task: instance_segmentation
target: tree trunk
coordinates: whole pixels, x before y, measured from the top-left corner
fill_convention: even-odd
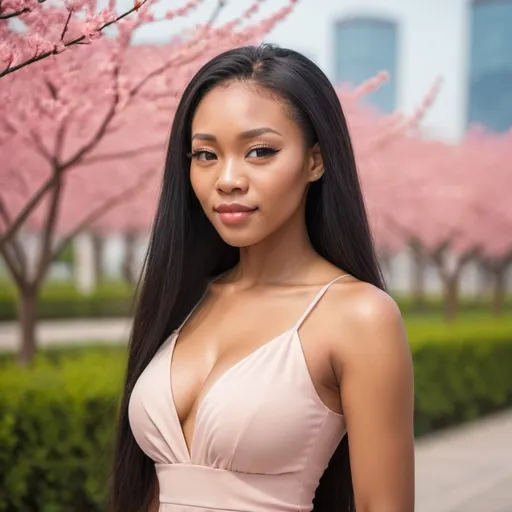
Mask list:
[[[412,250],[412,268],[411,291],[412,302],[415,309],[422,310],[425,308],[425,268],[426,264],[424,256],[418,250]]]
[[[492,309],[493,315],[497,316],[501,316],[503,314],[505,307],[506,283],[505,278],[505,274],[506,266],[501,264],[494,267],[492,273],[493,277],[493,281],[494,289],[493,287]]]
[[[445,293],[444,314],[445,320],[449,322],[453,321],[456,317],[458,310],[458,303],[459,281],[458,272],[456,275],[450,276],[444,279]]]
[[[135,233],[129,233],[125,235],[125,246],[124,257],[122,266],[122,270],[124,278],[128,283],[134,285],[136,284],[135,265],[135,257],[136,241],[137,239]]]
[[[104,244],[104,240],[102,236],[97,234],[92,235],[93,253],[94,262],[96,277],[99,282],[103,281],[105,277],[104,267],[103,262]]]
[[[454,320],[458,313],[459,299],[459,291],[460,277],[466,265],[476,257],[474,251],[469,251],[462,255],[458,256],[452,253],[447,253],[447,246],[438,248],[431,256],[432,261],[437,265],[438,271],[444,287],[444,319],[449,322]]]
[[[20,365],[25,366],[31,363],[35,355],[37,346],[36,331],[37,309],[38,295],[37,290],[29,287],[19,289],[18,308],[20,331],[21,336],[18,355],[18,361]]]

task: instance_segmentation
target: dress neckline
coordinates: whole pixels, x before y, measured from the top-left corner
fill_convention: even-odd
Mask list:
[[[332,410],[322,401],[317,392],[308,369],[298,330],[307,317],[314,308],[330,286],[335,282],[349,275],[344,273],[323,286],[294,325],[271,339],[265,342],[222,372],[219,376],[209,387],[205,389],[208,378],[208,374],[201,390],[196,398],[193,431],[189,446],[186,439],[182,424],[179,418],[174,395],[172,381],[172,368],[175,345],[184,326],[193,313],[204,299],[209,289],[209,285],[222,277],[222,274],[210,282],[202,296],[179,327],[172,334],[169,345],[169,354],[166,358],[168,391],[170,395],[170,406],[179,431],[181,440],[189,462],[193,461],[194,453],[194,446],[198,424],[201,419],[201,410],[215,389],[239,367],[251,361],[269,347],[275,346],[277,341],[290,334],[300,345],[303,362],[317,402],[323,407],[327,414],[331,414],[342,419],[343,415]]]

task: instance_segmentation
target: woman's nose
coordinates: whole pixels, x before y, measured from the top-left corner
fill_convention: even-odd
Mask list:
[[[245,175],[240,170],[235,162],[231,160],[226,162],[222,168],[217,180],[216,186],[218,191],[227,194],[235,191],[246,192],[248,185],[248,181]]]

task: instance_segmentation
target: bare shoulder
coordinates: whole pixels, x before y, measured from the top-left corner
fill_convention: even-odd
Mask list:
[[[343,317],[345,327],[357,334],[362,335],[364,340],[370,342],[374,333],[391,330],[396,333],[396,330],[402,330],[403,324],[402,316],[399,308],[396,302],[388,293],[373,285],[365,282],[358,281],[353,283],[352,287],[347,289],[344,297],[341,296],[337,306],[339,310],[342,306],[346,313]],[[334,299],[331,303],[331,308],[334,307]],[[366,335],[370,335],[369,339]]]
[[[320,320],[324,326],[328,326],[325,338],[329,345],[329,350],[334,369],[338,371],[355,359],[364,359],[378,357],[382,363],[387,359],[392,361],[394,357],[403,358],[410,351],[404,324],[400,309],[395,301],[388,293],[373,285],[356,279],[350,281],[335,283],[326,295]]]
[[[341,309],[357,322],[378,321],[393,318],[401,318],[401,314],[398,306],[392,297],[385,291],[369,283],[352,278],[351,280],[344,283],[342,280],[332,285],[326,305],[332,314],[335,309],[338,315],[341,313]]]

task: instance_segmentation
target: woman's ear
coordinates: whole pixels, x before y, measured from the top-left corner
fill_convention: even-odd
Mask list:
[[[323,176],[324,172],[324,167],[323,160],[318,143],[309,149],[309,166],[308,170],[309,176],[309,182],[313,182],[319,180]]]

